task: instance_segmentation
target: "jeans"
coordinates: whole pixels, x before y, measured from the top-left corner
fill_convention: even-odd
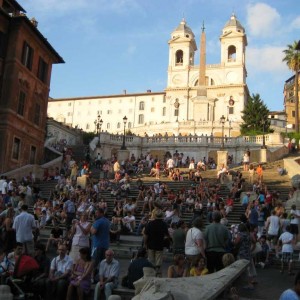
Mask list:
[[[118,286],[118,283],[114,282],[109,282],[105,284],[103,289],[101,289],[105,291],[104,292],[106,300],[107,300],[112,293],[112,290]],[[101,290],[100,287],[100,283],[98,282],[95,287],[94,298],[94,300],[98,300],[100,297]]]

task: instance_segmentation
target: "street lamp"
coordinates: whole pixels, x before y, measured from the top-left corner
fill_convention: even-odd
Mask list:
[[[101,130],[103,124],[103,120],[101,118],[100,114],[98,114],[97,118],[98,119],[94,121],[95,126],[96,130],[96,134],[98,135],[98,147],[101,148],[100,140],[100,136]]]
[[[265,128],[266,120],[264,119],[262,119],[261,124],[262,122],[263,130],[263,144],[261,148],[262,149],[266,149],[265,140]]]
[[[126,146],[125,145],[125,130],[127,121],[127,117],[125,115],[123,119],[124,126],[123,141],[123,143],[121,147],[121,150],[127,150]]]
[[[222,143],[221,148],[223,151],[224,147],[224,126],[226,119],[223,114],[222,117],[221,116],[220,121],[222,125]]]

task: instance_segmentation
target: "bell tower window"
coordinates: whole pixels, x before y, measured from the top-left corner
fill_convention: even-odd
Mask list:
[[[235,62],[236,60],[236,47],[232,45],[230,47],[229,45],[228,52],[228,62]]]
[[[176,65],[182,65],[183,63],[183,52],[182,50],[178,50],[176,53]]]

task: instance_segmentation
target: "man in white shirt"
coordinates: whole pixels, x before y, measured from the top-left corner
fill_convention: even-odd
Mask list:
[[[293,234],[295,242],[297,242],[298,234],[298,229],[300,217],[300,211],[296,209],[296,205],[293,205],[292,204],[290,213],[291,219],[290,223],[291,227],[291,231],[289,231]]]
[[[33,235],[32,231],[36,229],[36,223],[34,218],[32,214],[27,213],[28,207],[25,203],[21,207],[21,212],[15,219],[13,224],[13,228],[16,232],[16,241],[23,244],[24,249],[24,253],[28,254],[29,255],[33,255],[34,251]]]
[[[65,300],[69,283],[69,277],[71,273],[73,265],[73,260],[66,254],[67,250],[66,246],[60,243],[58,250],[59,255],[52,260],[50,267],[49,277],[47,281],[47,286],[46,290],[47,294],[46,300],[47,299]]]

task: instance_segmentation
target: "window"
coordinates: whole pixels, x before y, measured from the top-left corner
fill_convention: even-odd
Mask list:
[[[72,102],[70,102],[69,101],[68,106],[72,106]]]
[[[30,159],[29,163],[31,164],[35,164],[36,160],[36,151],[37,151],[36,147],[32,146],[31,145],[30,155]]]
[[[236,47],[232,45],[230,47],[229,45],[228,52],[228,62],[235,62],[236,60]]]
[[[163,107],[162,112],[162,116],[166,116],[166,107]]]
[[[37,103],[36,102],[34,114],[34,118],[33,120],[34,124],[39,125],[40,123],[40,118],[41,108],[39,104]]]
[[[117,124],[117,125],[118,130],[121,126],[119,121]]]
[[[183,61],[183,52],[182,50],[178,50],[175,55],[176,55],[176,65],[182,65]]]
[[[128,128],[130,129],[132,127],[132,123],[130,122],[128,122]]]
[[[108,110],[107,112],[108,116],[110,114],[112,114],[112,110]]]
[[[23,45],[22,58],[22,64],[30,70],[32,69],[32,65],[34,52],[33,50],[26,41],[25,41]]]
[[[229,115],[230,114],[234,114],[234,107],[229,107],[228,110]]]
[[[164,103],[166,103],[166,97],[164,95],[163,102]]]
[[[24,116],[25,102],[26,98],[26,94],[22,91],[20,91],[19,95],[19,99],[17,113],[22,116]]]
[[[72,112],[68,112],[67,115],[68,116],[72,116]]]
[[[144,122],[144,115],[142,114],[140,114],[138,118],[138,124],[143,124]]]
[[[12,158],[16,160],[20,159],[19,158],[20,151],[21,141],[19,138],[14,138],[13,145]]]
[[[152,96],[152,102],[156,101],[155,100],[154,96],[153,98]]]
[[[107,123],[107,129],[110,129],[110,123]]]
[[[151,109],[151,112],[155,112],[155,108],[153,106]]]
[[[295,111],[292,111],[292,117],[295,117]]]
[[[4,32],[0,31],[0,57],[3,58],[4,58],[6,50],[6,36]]]
[[[90,126],[87,122],[86,127],[87,131],[90,127]]]
[[[145,104],[142,100],[140,103],[139,101],[139,110],[144,110]]]
[[[48,69],[48,65],[40,56],[39,61],[38,68],[38,72],[37,76],[41,81],[45,83],[47,82]]]
[[[178,118],[179,114],[179,109],[175,109],[174,112],[174,116],[177,116]]]

